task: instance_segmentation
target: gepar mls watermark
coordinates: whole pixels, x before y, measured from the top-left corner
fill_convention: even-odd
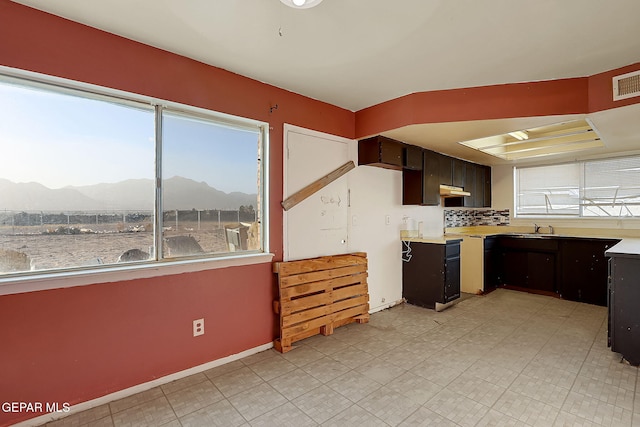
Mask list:
[[[4,413],[50,413],[55,412],[62,413],[66,413],[70,412],[71,408],[70,404],[67,402],[59,403],[61,402],[30,402],[19,401],[15,402],[3,402],[0,407],[0,411]]]

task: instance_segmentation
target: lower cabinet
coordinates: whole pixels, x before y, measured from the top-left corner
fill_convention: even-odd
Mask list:
[[[567,239],[562,240],[560,248],[560,254],[562,261],[562,269],[560,293],[563,298],[570,300],[588,303],[603,306],[607,306],[607,261],[605,255],[605,251],[616,244],[619,240],[607,239]]]
[[[497,249],[498,238],[495,236],[488,236],[484,238],[484,286],[483,288],[484,292],[490,291],[498,286],[498,254],[496,253]]]
[[[433,309],[436,308],[436,303],[446,304],[460,297],[460,240],[451,240],[445,243],[432,243],[403,240],[403,265],[402,269],[403,297],[411,304]]]
[[[498,280],[499,284],[547,292],[557,292],[557,285],[559,272],[557,259],[558,243],[557,239],[547,239],[512,237],[499,237],[499,265]]]
[[[609,342],[612,351],[619,353],[630,363],[635,366],[640,365],[640,310],[638,310],[638,301],[640,301],[640,258],[623,255],[612,255],[609,261],[610,268],[609,299]]]
[[[496,271],[496,285],[519,287],[532,290],[557,293],[564,299],[603,306],[607,306],[607,266],[605,251],[620,241],[614,239],[560,237],[528,238],[509,236],[499,236],[493,250],[493,256],[499,258],[488,268],[485,261],[485,282],[487,282],[487,271]]]

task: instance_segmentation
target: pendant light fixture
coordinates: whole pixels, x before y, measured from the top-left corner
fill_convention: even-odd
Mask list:
[[[290,7],[297,9],[307,9],[316,6],[322,2],[322,0],[280,0],[282,3]]]

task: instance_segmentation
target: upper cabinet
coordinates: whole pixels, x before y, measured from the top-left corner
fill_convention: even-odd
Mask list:
[[[448,185],[452,185],[452,162],[453,158],[439,153],[433,153],[437,156],[438,160],[439,180],[439,184]]]
[[[405,169],[422,171],[423,167],[423,149],[419,147],[410,145],[406,145],[404,148],[404,155],[403,168]]]
[[[383,136],[376,136],[358,141],[358,164],[375,166],[403,171],[403,205],[437,205],[441,204],[440,185],[448,185],[462,188],[471,193],[471,197],[447,198],[445,206],[484,207],[491,207],[491,167],[469,162],[415,146]]]
[[[452,185],[458,187],[464,187],[466,182],[466,162],[462,160],[456,158],[452,158]]]
[[[382,136],[377,136],[358,141],[358,164],[376,166],[391,169],[401,170],[403,166],[405,144],[401,142]]]

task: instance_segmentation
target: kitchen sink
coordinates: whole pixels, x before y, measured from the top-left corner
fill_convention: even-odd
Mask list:
[[[559,236],[555,234],[545,233],[507,233],[506,235],[511,236],[509,237],[524,238],[540,239],[551,238],[555,238]]]

